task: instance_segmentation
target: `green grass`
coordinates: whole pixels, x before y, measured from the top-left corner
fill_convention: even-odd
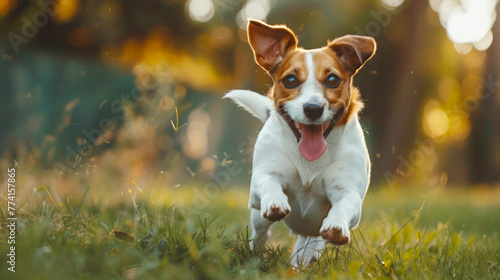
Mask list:
[[[26,202],[17,213],[19,218],[16,247],[17,264],[15,273],[6,271],[7,233],[5,226],[5,213],[1,212],[2,218],[2,229],[0,237],[0,279],[260,279],[288,278],[293,279],[356,279],[360,278],[403,279],[500,279],[500,243],[500,205],[493,196],[499,192],[483,191],[423,190],[370,191],[365,200],[362,220],[358,229],[352,231],[351,244],[342,247],[328,246],[319,261],[313,265],[293,271],[288,264],[294,239],[282,223],[273,226],[273,236],[262,251],[250,251],[248,244],[248,211],[246,207],[246,190],[229,189],[222,192],[203,211],[195,211],[189,206],[173,206],[156,201],[153,194],[148,197],[140,193],[104,210],[99,205],[103,198],[96,199],[97,190],[90,189],[89,194],[76,198],[69,198],[59,205],[53,202],[47,192],[39,191]]]

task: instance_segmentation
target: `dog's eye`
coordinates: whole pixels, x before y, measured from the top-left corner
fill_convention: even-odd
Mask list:
[[[290,74],[286,76],[285,77],[282,81],[282,82],[285,87],[290,89],[293,88],[297,87],[300,83],[300,82],[297,77],[292,74]]]
[[[325,86],[331,88],[335,88],[339,86],[341,80],[338,76],[334,74],[330,74],[325,80],[324,82]]]

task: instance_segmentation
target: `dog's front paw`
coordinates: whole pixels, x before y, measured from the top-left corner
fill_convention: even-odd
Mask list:
[[[332,223],[326,220],[325,220],[320,230],[320,234],[323,239],[335,245],[343,245],[347,244],[350,240],[350,233],[347,224],[339,223]]]
[[[288,202],[288,198],[284,195],[279,195],[274,197],[267,200],[261,200],[261,216],[266,219],[273,221],[278,221],[284,218],[290,211],[290,206]]]

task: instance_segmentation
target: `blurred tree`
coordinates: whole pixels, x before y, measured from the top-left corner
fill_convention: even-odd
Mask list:
[[[472,130],[470,135],[469,148],[470,159],[467,164],[470,170],[470,176],[469,180],[474,183],[490,183],[497,182],[500,177],[500,158],[499,154],[500,136],[500,114],[499,107],[500,85],[500,74],[498,61],[500,61],[500,24],[496,23],[493,27],[493,41],[486,53],[486,65],[482,76],[483,90],[481,100],[478,110],[471,114]],[[500,15],[500,5],[497,5],[497,15]]]
[[[430,33],[429,26],[425,21],[425,14],[428,4],[424,1],[410,1],[407,5],[399,18],[402,21],[393,24],[403,25],[406,31],[399,42],[392,42],[385,53],[385,57],[379,59],[386,71],[382,79],[385,83],[378,90],[381,95],[376,99],[380,99],[377,105],[386,109],[378,111],[381,119],[379,123],[376,142],[373,148],[381,153],[381,158],[374,163],[374,175],[375,179],[386,172],[398,169],[401,163],[400,157],[407,157],[414,145],[414,141],[420,134],[420,113],[423,96],[420,92],[425,92],[422,77],[425,67],[422,58],[423,52],[422,48],[425,44],[428,38],[427,34]],[[398,170],[403,173],[409,170]],[[380,103],[386,104],[387,108]]]
[[[180,90],[178,91],[187,96],[169,102],[187,102],[181,111],[181,123],[188,122],[191,111],[208,112],[212,127],[205,132],[210,146],[187,163],[192,170],[205,161],[205,167],[213,154],[238,155],[240,143],[248,142],[247,136],[253,131],[240,124],[251,124],[256,130],[261,124],[220,99],[220,94],[232,88],[247,88],[264,93],[269,89],[270,78],[254,63],[245,32],[241,27],[241,12],[247,1],[225,0],[223,10],[217,10],[208,22],[199,22],[190,18],[186,0],[67,0],[60,14],[53,16],[43,26],[38,27],[34,35],[19,45],[19,52],[16,52],[5,35],[0,38],[0,49],[3,59],[0,61],[0,83],[3,84],[0,125],[7,137],[0,139],[0,145],[7,149],[17,141],[32,142],[36,146],[48,139],[53,141],[40,149],[47,153],[54,145],[63,149],[53,155],[65,155],[64,146],[75,141],[82,130],[96,127],[96,121],[107,115],[110,104],[98,107],[105,99],[119,98],[124,93],[130,92],[138,80],[130,73],[135,66],[143,63],[153,67],[158,63],[168,69],[168,73]],[[361,118],[373,161],[373,181],[384,179],[384,173],[401,169],[401,158],[408,158],[415,146],[414,139],[438,140],[435,156],[440,162],[424,175],[447,173],[451,181],[497,182],[500,157],[499,147],[498,86],[490,97],[482,101],[478,111],[471,112],[472,131],[465,129],[463,140],[450,137],[434,138],[426,133],[421,124],[426,122],[425,107],[430,100],[441,106],[438,111],[447,122],[454,115],[446,110],[462,101],[461,91],[453,88],[446,89],[445,95],[439,89],[444,78],[458,84],[469,74],[481,71],[486,81],[491,73],[493,82],[500,81],[497,62],[500,59],[499,24],[494,25],[493,45],[487,50],[485,70],[482,66],[472,71],[463,65],[466,58],[453,50],[445,29],[440,26],[438,15],[430,9],[428,1],[406,1],[397,10],[388,10],[380,1],[270,1],[271,11],[264,18],[272,24],[284,23],[293,29],[299,38],[300,45],[310,49],[325,45],[326,39],[333,39],[344,34],[373,35],[379,44],[377,54],[356,77],[354,84],[360,87],[366,106]],[[38,1],[19,0],[0,12],[0,32],[21,34],[36,14],[43,10]],[[181,134],[172,148],[177,150],[188,149],[183,147],[186,138]],[[75,99],[78,103],[72,107],[71,114],[64,110]],[[27,130],[13,125],[9,118],[13,118]],[[209,1],[216,9],[222,9],[217,1]],[[246,160],[247,153],[237,160]],[[490,88],[484,87],[484,97]],[[67,122],[61,131],[60,123]],[[384,21],[382,14],[390,16]]]

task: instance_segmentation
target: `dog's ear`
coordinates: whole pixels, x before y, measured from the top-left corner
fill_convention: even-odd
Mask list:
[[[253,51],[256,62],[263,68],[269,72],[271,72],[284,56],[286,52],[297,47],[297,39],[293,32],[284,25],[279,25],[271,26],[261,21],[253,20],[249,20],[248,27],[248,39]]]
[[[351,71],[354,75],[364,64],[364,63],[372,57],[376,50],[376,44],[375,40],[371,37],[354,35],[347,35],[342,37],[338,38],[331,42],[328,46],[330,48],[335,52],[337,56],[344,65],[347,71]]]

